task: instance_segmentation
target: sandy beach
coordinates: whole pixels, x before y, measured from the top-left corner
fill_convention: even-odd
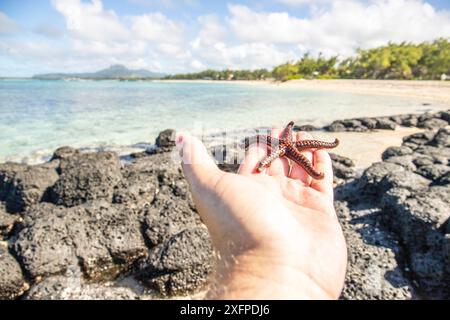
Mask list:
[[[419,99],[422,103],[439,102],[450,105],[450,81],[410,81],[376,80],[295,80],[281,84],[282,86],[300,88],[298,89],[321,90],[347,92],[363,94],[369,94],[415,98]]]
[[[355,162],[355,169],[361,171],[365,169],[376,162],[382,161],[381,155],[388,147],[395,146],[401,146],[404,137],[423,131],[423,130],[416,128],[411,128],[399,127],[395,130],[382,130],[371,132],[324,132],[322,131],[312,132],[313,137],[316,138],[327,141],[331,141],[335,138],[340,139],[340,145],[332,151],[339,155],[350,158]]]
[[[273,86],[288,87],[301,89],[325,91],[333,91],[363,94],[403,97],[417,99],[422,103],[440,102],[450,106],[450,81],[414,81],[410,80],[406,81],[396,80],[340,80],[293,80],[282,83],[269,80],[265,81],[243,81],[241,80],[231,81],[231,83],[246,85]],[[185,83],[193,82],[213,84],[230,83],[230,81],[198,80],[159,80],[164,82]]]

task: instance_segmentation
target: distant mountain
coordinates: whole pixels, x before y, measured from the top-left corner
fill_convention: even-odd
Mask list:
[[[113,65],[108,68],[92,73],[55,73],[34,75],[32,78],[34,79],[49,80],[55,80],[75,78],[82,79],[92,79],[96,80],[107,79],[125,79],[148,78],[161,78],[165,76],[165,75],[161,73],[157,73],[142,69],[134,70],[129,69],[122,65]]]

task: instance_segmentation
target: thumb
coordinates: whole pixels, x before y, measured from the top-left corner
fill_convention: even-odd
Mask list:
[[[178,150],[179,150],[182,161],[182,167],[186,177],[190,185],[195,188],[200,186],[213,187],[218,179],[220,178],[222,172],[219,169],[212,158],[208,153],[203,143],[197,138],[185,133],[179,133],[176,140]]]

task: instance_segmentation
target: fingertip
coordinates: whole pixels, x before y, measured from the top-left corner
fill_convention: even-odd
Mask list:
[[[221,172],[208,152],[205,146],[198,138],[186,133],[180,133],[176,138],[176,144],[180,151],[181,161],[182,167],[188,181],[193,185],[199,182],[211,181],[215,177]]]
[[[322,193],[326,194],[332,197],[333,195],[333,173],[332,162],[330,157],[328,153],[324,150],[318,150],[314,152],[314,165],[318,171],[324,175],[322,179],[313,180],[310,186]]]

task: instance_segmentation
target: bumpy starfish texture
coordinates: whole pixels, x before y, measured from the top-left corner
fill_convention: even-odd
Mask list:
[[[262,143],[266,144],[270,152],[267,157],[260,161],[257,170],[260,172],[267,168],[276,159],[284,156],[298,164],[301,167],[313,178],[317,180],[324,178],[324,172],[319,172],[314,168],[312,163],[300,152],[309,149],[331,149],[336,147],[340,144],[337,138],[333,143],[316,140],[308,140],[294,141],[292,131],[294,123],[292,120],[286,127],[282,133],[281,138],[276,138],[265,135],[258,135],[245,139],[244,143],[246,147],[256,143]]]

